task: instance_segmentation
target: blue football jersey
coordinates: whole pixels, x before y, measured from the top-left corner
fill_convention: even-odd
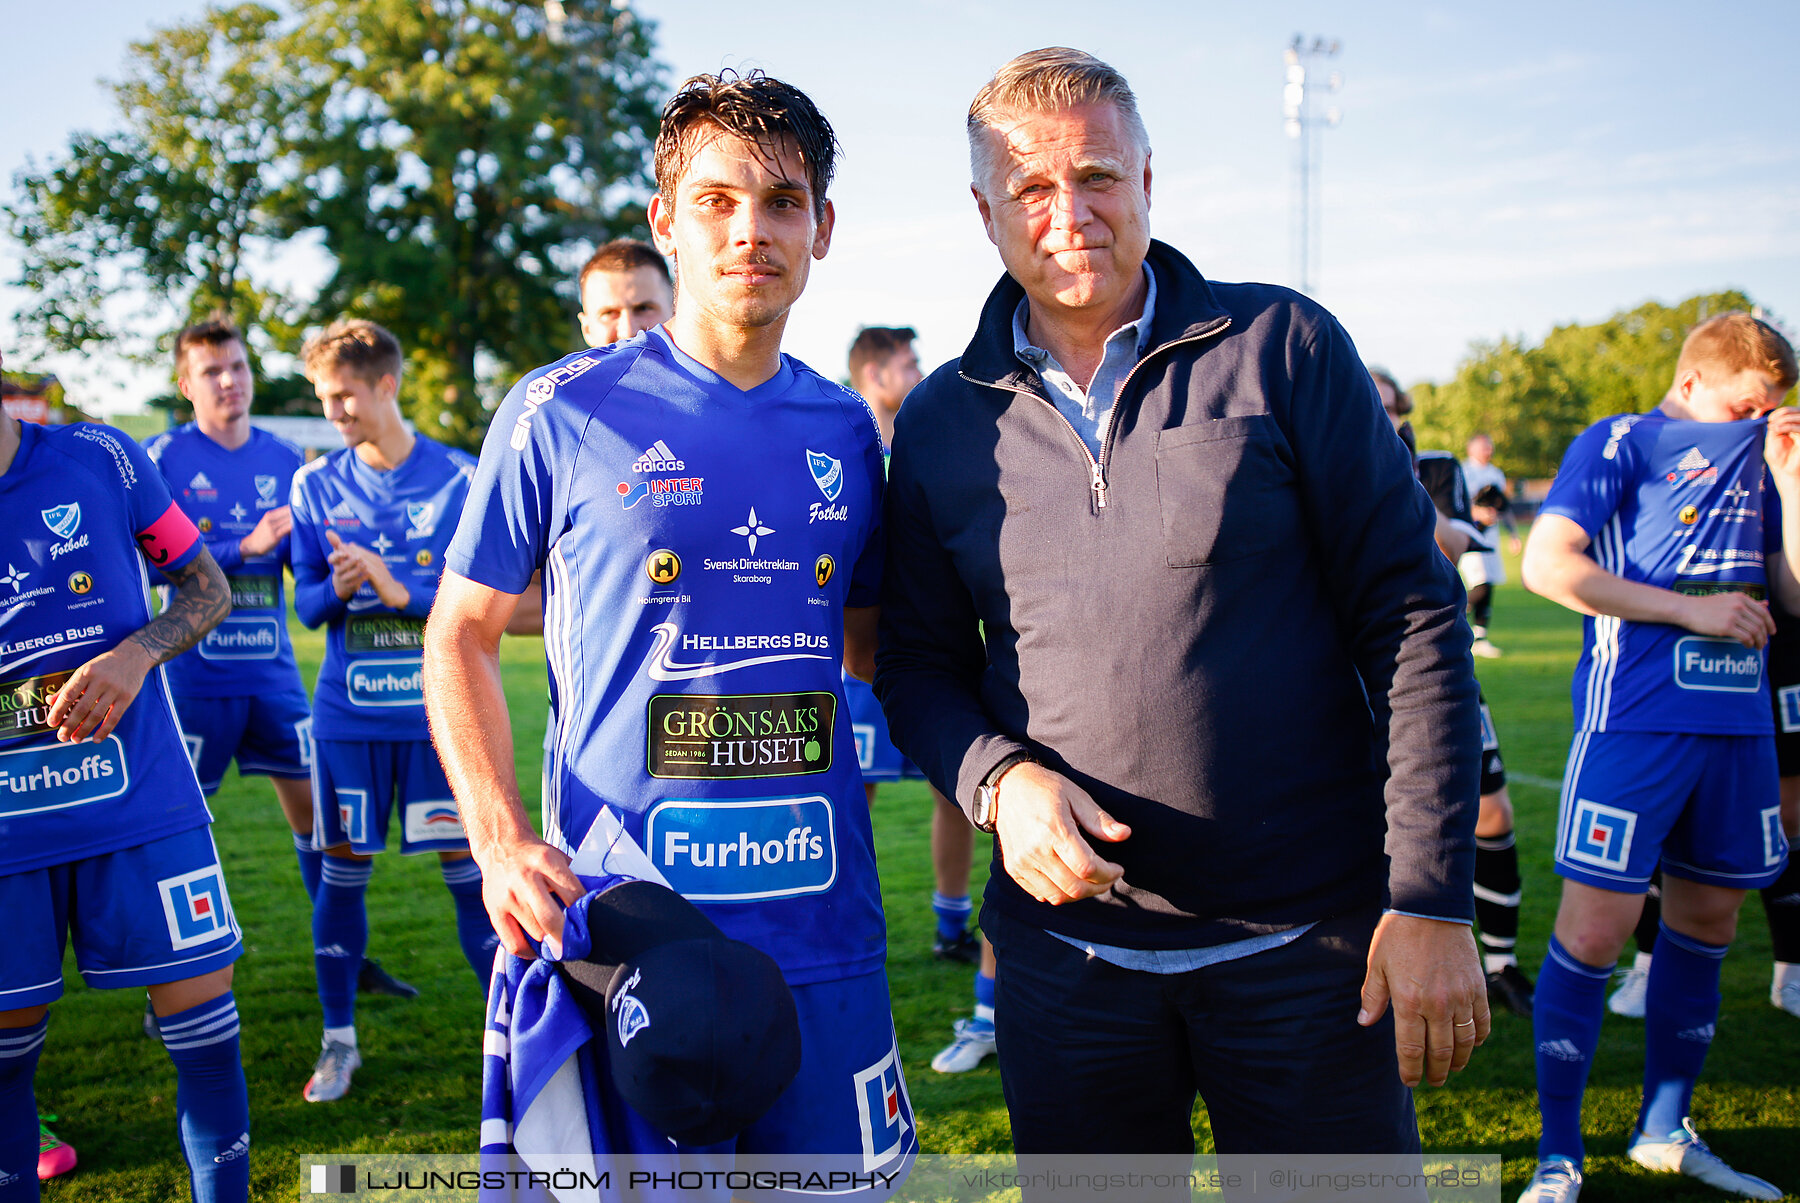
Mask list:
[[[315,460],[294,475],[291,497],[293,524],[291,539],[296,614],[310,627],[328,624],[327,649],[313,693],[313,736],[318,739],[357,741],[422,740],[429,738],[423,703],[421,661],[423,632],[444,563],[444,554],[468,494],[474,458],[419,435],[408,458],[391,471],[377,471],[347,447]],[[367,581],[345,602],[331,586],[329,530],[343,541],[373,547],[411,596],[404,611],[387,607]]]
[[[1674,420],[1654,412],[1608,418],[1589,428],[1571,445],[1541,511],[1576,521],[1593,539],[1587,552],[1605,569],[1625,579],[1686,593],[1740,591],[1763,600],[1769,591],[1765,557],[1781,549],[1775,490],[1765,486],[1762,450],[1767,420],[1713,423]],[[1584,620],[1584,641],[1572,688],[1577,732],[1632,731],[1754,735],[1773,732],[1762,653],[1731,640],[1698,635],[1676,626],[1599,617]]]
[[[270,510],[287,504],[293,475],[304,461],[298,447],[253,426],[249,440],[237,450],[227,450],[190,423],[150,439],[144,448],[164,476],[177,503],[197,527],[232,588],[232,613],[193,649],[169,662],[170,683],[178,696],[255,696],[296,687],[299,679],[286,621],[283,571],[289,559],[289,541],[284,538],[271,552],[245,560],[238,546]]]
[[[673,888],[702,906],[726,933],[770,953],[795,985],[865,973],[882,964],[885,938],[867,808],[840,682],[844,609],[877,604],[881,563],[882,450],[873,417],[861,398],[784,355],[775,377],[746,393],[680,352],[659,328],[607,348],[585,350],[531,374],[512,390],[490,427],[467,511],[450,549],[450,568],[474,581],[515,594],[542,568],[554,738],[545,807],[546,837],[566,850],[581,839],[602,803],[612,806]]]
[[[9,874],[132,847],[210,822],[176,719],[164,667],[154,668],[113,732],[100,742],[59,743],[44,720],[53,695],[82,664],[115,646],[152,619],[148,563],[168,572],[185,567],[204,547],[143,450],[120,432],[95,424],[48,428],[23,423],[21,447],[0,481],[0,614],[0,874]]]

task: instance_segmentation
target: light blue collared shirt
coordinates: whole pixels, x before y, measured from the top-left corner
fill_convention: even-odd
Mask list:
[[[1013,318],[1014,351],[1019,359],[1038,374],[1050,399],[1068,420],[1097,462],[1121,384],[1150,347],[1150,330],[1156,299],[1156,281],[1147,263],[1142,268],[1147,285],[1142,314],[1112,333],[1105,342],[1102,361],[1086,388],[1076,381],[1048,350],[1031,345],[1028,334],[1029,298],[1020,301]]]

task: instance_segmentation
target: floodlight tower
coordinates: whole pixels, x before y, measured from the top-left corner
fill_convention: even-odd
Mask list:
[[[1331,96],[1342,89],[1342,75],[1334,70],[1320,80],[1324,60],[1336,57],[1342,44],[1335,38],[1312,37],[1311,41],[1297,33],[1284,53],[1285,83],[1283,94],[1284,129],[1288,137],[1296,142],[1291,210],[1292,230],[1291,252],[1293,276],[1300,291],[1312,294],[1320,241],[1320,199],[1314,187],[1320,173],[1321,129],[1336,127],[1341,120],[1341,110],[1334,105],[1319,109],[1319,96]]]

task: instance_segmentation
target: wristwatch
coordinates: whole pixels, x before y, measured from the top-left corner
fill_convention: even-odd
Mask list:
[[[995,765],[986,775],[977,789],[975,806],[972,821],[977,830],[990,834],[994,832],[997,815],[998,781],[1011,768],[1023,762],[1035,762],[1028,753],[1020,751],[1008,755]]]

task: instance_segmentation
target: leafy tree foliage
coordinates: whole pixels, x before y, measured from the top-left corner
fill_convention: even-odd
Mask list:
[[[414,420],[465,444],[479,439],[486,415],[477,391],[481,373],[503,380],[574,348],[570,246],[640,227],[660,84],[646,26],[627,11],[604,4],[563,3],[563,19],[552,24],[543,5],[494,0],[316,0],[307,4],[301,54],[329,89],[303,146],[302,224],[320,229],[337,267],[321,298],[321,312],[366,315],[394,330],[410,354],[405,394]]]
[[[73,137],[66,158],[21,172],[7,222],[24,255],[20,282],[36,296],[20,323],[47,350],[83,350],[103,342],[146,359],[182,325],[220,307],[249,331],[258,351],[298,351],[304,329],[346,315],[372,318],[393,330],[409,354],[402,403],[427,432],[468,446],[478,441],[499,388],[518,373],[574,347],[572,270],[584,245],[641,227],[662,78],[647,23],[603,0],[291,0],[216,8],[133,46],[117,95],[122,121],[115,131]],[[323,248],[330,274],[317,296],[296,296],[271,284],[274,255],[297,240]]]
[[[1569,443],[1583,428],[1609,415],[1647,411],[1661,400],[1670,385],[1682,341],[1690,328],[1705,318],[1732,310],[1752,310],[1753,302],[1739,291],[1694,296],[1672,307],[1650,302],[1617,313],[1600,324],[1557,326],[1538,347],[1515,338],[1474,344],[1451,381],[1443,385],[1423,384],[1413,387],[1414,423],[1421,447],[1440,447],[1461,453],[1468,438],[1479,431],[1491,434],[1497,446],[1496,458],[1513,476],[1546,477],[1553,475]]]
[[[142,360],[155,354],[150,336],[165,334],[214,309],[226,310],[238,323],[282,333],[283,301],[252,284],[246,262],[281,237],[286,227],[273,202],[281,183],[286,129],[299,98],[277,50],[278,13],[258,3],[212,10],[196,23],[171,28],[131,47],[124,80],[112,86],[125,123],[116,131],[74,134],[66,157],[44,168],[30,164],[14,179],[18,200],[5,211],[10,231],[25,252],[20,282],[36,297],[19,322],[40,350],[81,351],[102,343]]]

